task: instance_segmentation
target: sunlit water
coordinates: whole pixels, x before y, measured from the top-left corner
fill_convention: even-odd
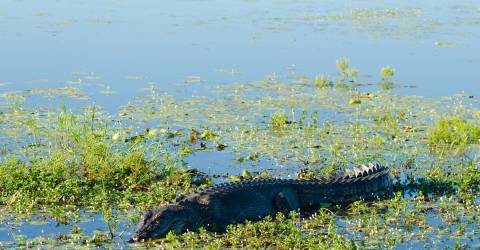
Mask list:
[[[85,89],[93,101],[112,111],[136,95],[143,95],[142,88],[154,85],[166,92],[189,95],[209,86],[257,80],[274,73],[281,77],[289,74],[291,69],[296,69],[294,73],[310,76],[336,73],[334,61],[341,57],[348,57],[363,74],[377,80],[380,67],[389,65],[396,70],[396,80],[405,84],[416,85],[415,89],[402,89],[397,91],[429,96],[451,95],[459,92],[476,93],[480,88],[477,71],[480,61],[478,57],[480,38],[477,33],[480,20],[480,7],[477,1],[425,1],[390,4],[359,1],[352,3],[340,1],[148,1],[48,1],[19,1],[5,0],[0,3],[0,41],[1,67],[0,82],[10,83],[0,88],[1,92],[11,90],[69,86]],[[187,81],[189,76],[199,76],[202,83],[187,87],[178,84]]]
[[[480,42],[480,4],[476,1],[429,1],[382,3],[363,1],[242,1],[156,1],[106,0],[99,1],[3,0],[0,4],[0,93],[21,90],[73,87],[85,91],[87,98],[64,98],[68,106],[78,107],[94,103],[114,114],[133,97],[147,94],[144,88],[156,87],[159,91],[183,97],[206,94],[206,89],[238,82],[247,83],[268,77],[283,80],[292,75],[336,74],[335,60],[346,56],[362,74],[362,78],[372,82],[379,82],[379,69],[387,65],[395,69],[397,82],[416,87],[394,89],[400,93],[437,97],[464,92],[468,95],[479,95],[480,81],[478,77]],[[48,219],[44,225],[7,226],[26,237],[45,236],[68,231],[70,227],[57,225]],[[197,153],[192,159],[208,173],[225,172],[225,163],[231,163],[231,156],[220,153],[208,159]],[[242,169],[263,170],[276,163],[261,162],[254,166],[230,164],[227,174],[239,174]],[[26,100],[26,105],[56,107],[62,102],[61,98],[32,98]],[[89,233],[95,229],[106,230],[99,216],[81,226]],[[6,226],[0,229],[0,242],[13,240],[12,233],[7,233]]]

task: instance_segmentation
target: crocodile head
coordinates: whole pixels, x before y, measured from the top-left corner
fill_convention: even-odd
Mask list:
[[[164,207],[148,210],[147,210],[142,217],[137,229],[132,237],[128,242],[135,242],[154,239],[159,238],[166,236],[168,232],[173,231],[179,233],[185,232],[187,228],[187,224],[191,224],[192,217],[190,212],[191,210],[187,209],[183,206],[179,205],[168,205]]]

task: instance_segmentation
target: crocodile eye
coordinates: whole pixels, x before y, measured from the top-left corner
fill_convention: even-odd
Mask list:
[[[143,218],[144,222],[145,222],[153,216],[153,212],[151,210],[147,210],[143,215]]]

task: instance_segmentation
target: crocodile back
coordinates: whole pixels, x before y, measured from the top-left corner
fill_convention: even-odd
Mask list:
[[[314,179],[291,179],[269,178],[246,180],[236,182],[224,183],[205,188],[185,196],[178,197],[175,202],[180,203],[194,200],[198,201],[200,197],[209,197],[231,195],[242,193],[247,194],[253,192],[262,192],[267,193],[274,192],[285,187],[290,187],[296,190],[301,200],[308,203],[318,200],[321,198],[337,202],[362,199],[370,200],[381,196],[385,193],[391,192],[392,188],[392,182],[389,173],[389,169],[378,164],[369,163],[371,164],[359,165],[352,170],[340,175],[335,175]]]

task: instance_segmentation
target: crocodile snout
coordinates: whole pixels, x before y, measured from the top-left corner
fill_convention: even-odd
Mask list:
[[[140,240],[139,236],[135,235],[127,241],[129,242],[127,243],[134,243],[139,241]]]

